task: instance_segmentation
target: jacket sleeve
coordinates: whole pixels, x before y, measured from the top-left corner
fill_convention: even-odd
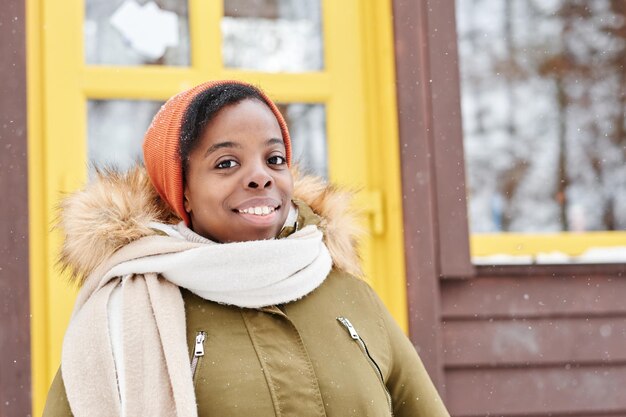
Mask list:
[[[42,417],[72,417],[73,415],[70,408],[61,374],[61,369],[59,368],[51,385],[47,398]]]
[[[449,417],[449,414],[427,372],[412,343],[400,328],[380,299],[372,290],[373,296],[383,317],[384,324],[387,330],[390,344],[391,356],[391,366],[386,384],[392,398],[395,417]]]

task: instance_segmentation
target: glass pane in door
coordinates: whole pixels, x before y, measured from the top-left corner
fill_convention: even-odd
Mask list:
[[[271,72],[295,72],[318,71],[323,69],[323,38],[320,0],[224,0],[224,14],[221,25],[223,43],[222,48],[224,67]]]
[[[90,175],[92,175],[94,167],[115,167],[123,171],[129,168],[137,162],[142,160],[142,143],[144,134],[156,113],[160,108],[163,102],[153,101],[125,100],[89,100],[88,105],[88,158],[90,166]]]
[[[279,105],[281,112],[284,116],[289,127],[292,145],[292,161],[299,166],[303,173],[308,173],[323,177],[328,179],[327,150],[326,127],[326,117],[325,106],[322,104],[313,104],[292,103]]]
[[[151,65],[189,66],[190,62],[189,45],[188,5],[186,0],[85,0],[84,36],[85,60],[87,65],[105,65],[128,66]]]

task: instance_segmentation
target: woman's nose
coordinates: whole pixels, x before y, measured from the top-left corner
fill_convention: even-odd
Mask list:
[[[272,186],[272,177],[268,174],[266,170],[261,167],[256,166],[249,173],[244,180],[247,188],[255,189],[264,188],[268,188]]]

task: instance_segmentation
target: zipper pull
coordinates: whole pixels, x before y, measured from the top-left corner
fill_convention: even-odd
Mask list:
[[[195,344],[195,349],[194,356],[197,357],[204,356],[204,347],[205,333],[203,332],[198,332],[196,337]]]
[[[356,330],[348,319],[344,317],[338,317],[337,320],[347,329],[350,334],[351,338],[355,340],[360,340],[360,336],[358,334]]]

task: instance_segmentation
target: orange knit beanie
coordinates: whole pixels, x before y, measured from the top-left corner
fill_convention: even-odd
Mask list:
[[[190,222],[189,217],[183,206],[183,178],[182,165],[179,155],[179,140],[184,116],[189,105],[196,96],[206,90],[213,87],[226,84],[237,84],[250,86],[258,90],[257,88],[240,81],[225,80],[223,81],[211,81],[204,83],[178,94],[167,101],[155,116],[144,137],[143,147],[144,161],[151,182],[160,195],[183,220],[188,226]],[[259,91],[264,100],[274,114],[280,126],[286,151],[287,164],[291,167],[291,146],[289,132],[285,121],[275,104],[263,92]]]

